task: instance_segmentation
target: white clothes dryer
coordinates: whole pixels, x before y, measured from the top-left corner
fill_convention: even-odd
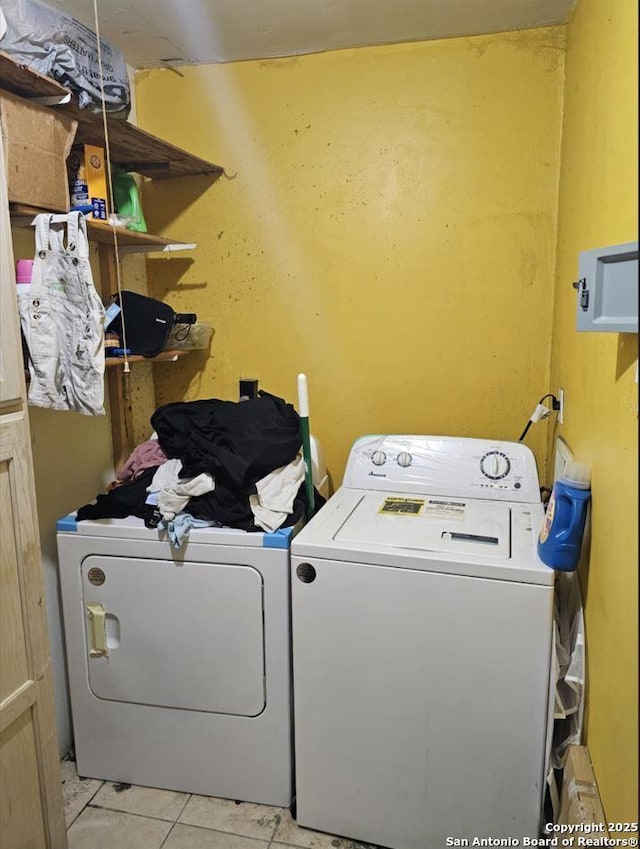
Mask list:
[[[136,518],[76,522],[72,515],[57,523],[60,574],[77,769],[82,776],[288,807],[292,796],[292,748],[290,662],[289,552],[292,528],[272,533],[251,533],[225,528],[192,529],[187,545],[175,551],[163,531],[148,529]]]
[[[537,558],[536,541],[543,518],[535,459],[523,444],[430,436],[368,436],[355,441],[342,486],[292,543],[292,614],[297,817],[298,824],[395,849],[438,849],[447,845],[473,845],[473,838],[518,839],[540,836],[549,704],[554,573]]]

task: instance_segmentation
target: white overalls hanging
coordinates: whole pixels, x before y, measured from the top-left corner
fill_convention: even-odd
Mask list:
[[[31,405],[59,410],[72,410],[88,415],[104,414],[104,307],[94,287],[88,256],[88,242],[85,218],[79,213],[73,212],[66,215],[41,214],[35,217],[36,250],[30,289],[18,295],[22,328],[28,346],[30,379],[27,402]],[[65,224],[67,229],[67,245],[64,244]]]

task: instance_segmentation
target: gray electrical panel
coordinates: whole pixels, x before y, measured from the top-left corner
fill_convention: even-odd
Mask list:
[[[579,279],[574,285],[578,292],[577,317],[577,331],[638,332],[638,241],[580,252],[579,261]]]

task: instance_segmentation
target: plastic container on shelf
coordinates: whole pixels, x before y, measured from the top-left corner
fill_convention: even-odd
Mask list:
[[[134,177],[121,169],[114,169],[112,177],[112,185],[114,197],[114,202],[118,216],[126,221],[125,227],[130,230],[143,233],[147,233],[147,227],[142,210],[137,185]]]
[[[208,348],[210,343],[213,331],[212,324],[205,322],[197,322],[190,326],[178,325],[174,326],[170,332],[165,346],[165,350],[196,350]]]
[[[33,263],[33,259],[20,259],[16,261],[16,281],[18,294],[24,293],[25,295],[29,292],[31,284]]]
[[[559,571],[573,571],[577,568],[580,557],[588,504],[591,495],[590,488],[590,470],[586,465],[571,461],[566,467],[562,476],[555,482],[546,512],[538,543],[538,552],[540,559],[548,566]]]

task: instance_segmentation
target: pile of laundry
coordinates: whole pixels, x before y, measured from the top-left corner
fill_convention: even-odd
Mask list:
[[[281,527],[293,525],[306,513],[306,500],[299,417],[292,404],[261,390],[257,397],[239,402],[212,399],[168,404],[157,409],[150,420],[155,437],[138,446],[117,474],[117,479],[107,493],[98,495],[94,503],[77,510],[77,520],[139,516],[150,527],[165,527],[176,548],[184,543],[192,527],[225,526],[251,531],[274,531]],[[325,502],[316,491],[316,509]]]

